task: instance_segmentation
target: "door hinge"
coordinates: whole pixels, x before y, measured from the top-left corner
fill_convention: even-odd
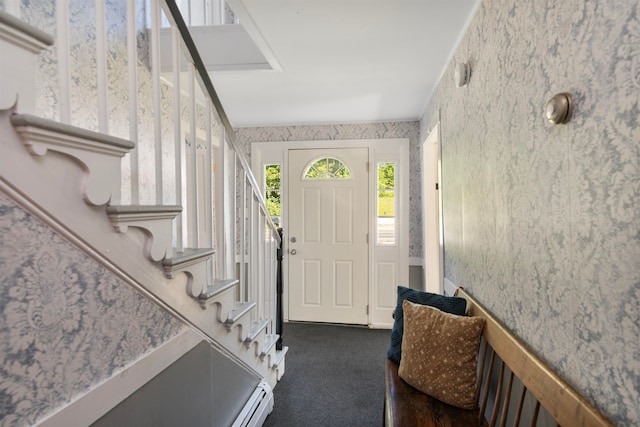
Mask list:
[[[366,163],[366,171],[369,172],[370,170],[370,163],[368,160]]]
[[[366,236],[366,243],[369,244],[369,233],[367,233]]]
[[[369,315],[369,305],[366,305],[366,314]]]
[[[435,183],[435,189],[438,190],[439,188],[439,184],[437,183]]]

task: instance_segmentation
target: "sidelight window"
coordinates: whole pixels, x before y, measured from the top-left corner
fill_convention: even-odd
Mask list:
[[[377,208],[376,229],[376,243],[379,245],[396,245],[396,181],[395,177],[396,167],[396,162],[379,162],[377,165],[377,199],[376,204]]]
[[[280,223],[281,209],[281,166],[278,162],[274,164],[266,164],[264,167],[264,172],[265,182],[264,182],[266,206],[269,213],[272,217],[274,223]]]

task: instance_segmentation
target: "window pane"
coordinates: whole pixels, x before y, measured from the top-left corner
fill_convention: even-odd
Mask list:
[[[264,182],[265,192],[265,198],[267,210],[272,217],[279,217],[281,214],[281,169],[280,164],[266,164],[264,170],[265,184]],[[279,223],[279,218],[273,218],[274,222]]]
[[[342,164],[336,159],[332,159],[328,158],[327,161],[327,168],[329,173],[335,175],[336,172],[341,168]]]
[[[395,216],[396,206],[395,172],[396,164],[393,162],[381,162],[377,164],[377,182],[378,186],[377,197],[377,219],[376,223],[377,227],[376,233],[377,237],[376,242],[379,245],[396,245],[396,220]]]
[[[265,166],[265,189],[280,189],[280,164],[270,164]]]
[[[327,157],[315,161],[312,165],[308,166],[303,175],[305,179],[347,179],[352,177],[349,169],[344,163],[337,159]]]

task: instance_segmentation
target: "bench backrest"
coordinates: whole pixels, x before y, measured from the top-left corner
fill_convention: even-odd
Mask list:
[[[535,403],[533,413],[529,415],[532,423],[523,425],[536,425],[540,405],[554,418],[558,426],[614,426],[599,411],[547,366],[483,307],[460,287],[456,294],[466,299],[469,315],[485,318],[483,338],[478,361],[479,370],[477,400],[481,415],[486,413],[488,407],[492,408],[486,416],[490,426],[521,425],[520,420],[524,412],[525,395],[533,396]],[[514,382],[519,381],[524,387],[514,387]],[[522,389],[519,393],[514,393],[515,388]],[[490,400],[495,401],[488,406]]]

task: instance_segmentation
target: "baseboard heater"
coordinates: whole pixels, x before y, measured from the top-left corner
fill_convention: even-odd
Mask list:
[[[274,401],[272,389],[266,381],[262,381],[258,385],[231,427],[261,427],[263,424],[267,416],[273,410]]]

